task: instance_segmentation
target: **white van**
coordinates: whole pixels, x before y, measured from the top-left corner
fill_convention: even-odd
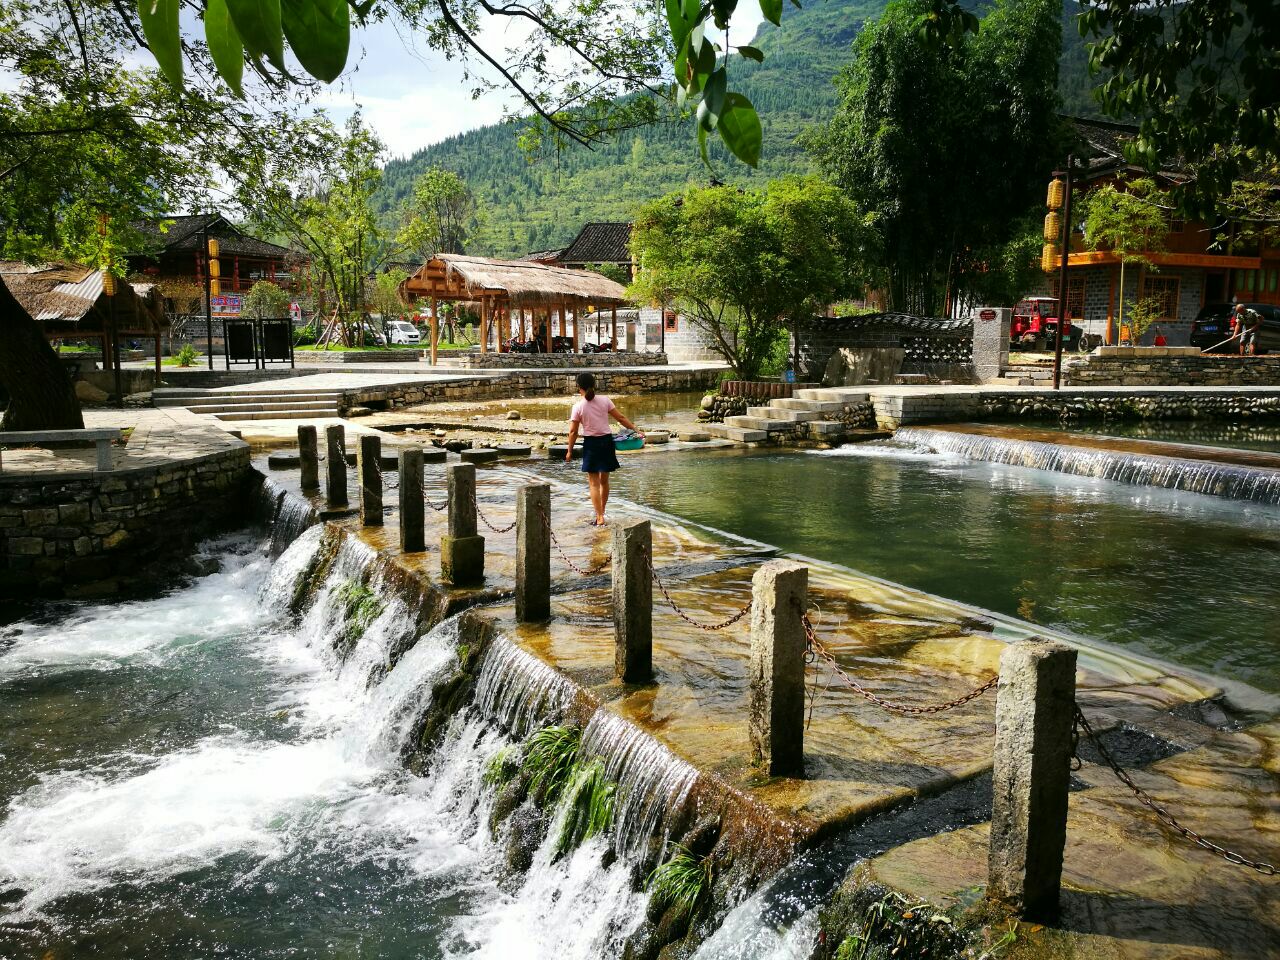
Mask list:
[[[403,320],[392,320],[387,322],[386,327],[392,344],[403,344],[408,345],[419,344],[421,340],[420,332],[413,324]]]

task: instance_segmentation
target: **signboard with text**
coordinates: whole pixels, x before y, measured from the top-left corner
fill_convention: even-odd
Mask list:
[[[241,312],[242,296],[238,294],[210,296],[210,308],[212,316],[219,317],[239,316]]]

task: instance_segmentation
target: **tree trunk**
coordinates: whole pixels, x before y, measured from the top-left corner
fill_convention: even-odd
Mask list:
[[[69,375],[37,323],[11,293],[6,284],[0,279],[0,382],[9,393],[9,403],[3,417],[2,428],[9,430],[77,429],[84,426],[79,402]]]

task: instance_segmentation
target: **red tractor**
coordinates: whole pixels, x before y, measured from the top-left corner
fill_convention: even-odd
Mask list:
[[[1058,298],[1042,297],[1030,297],[1018,302],[1013,311],[1010,338],[1011,349],[1038,352],[1053,351],[1057,334],[1059,303]],[[1063,331],[1063,350],[1078,350],[1082,331],[1068,320]]]

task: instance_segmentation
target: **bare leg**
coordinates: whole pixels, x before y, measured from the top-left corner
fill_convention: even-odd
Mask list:
[[[595,519],[597,523],[603,523],[603,508],[600,479],[603,475],[599,473],[589,473],[588,475],[592,507],[595,514]]]
[[[610,474],[607,472],[602,472],[599,476],[600,501],[598,509],[599,522],[604,523],[604,517],[610,493]]]

